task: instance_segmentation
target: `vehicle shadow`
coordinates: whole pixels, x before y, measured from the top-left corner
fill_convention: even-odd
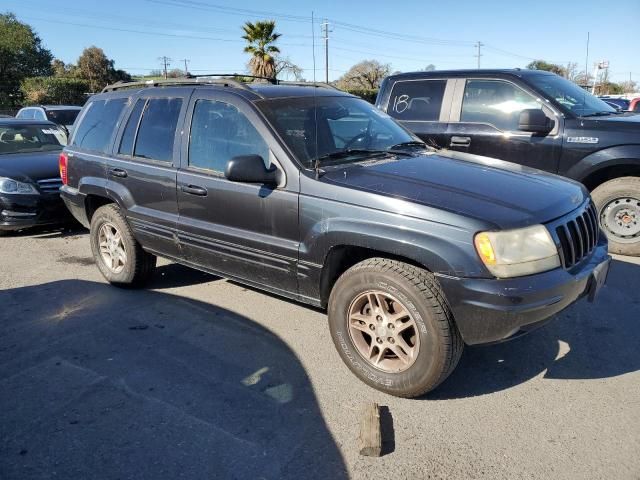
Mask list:
[[[211,274],[175,263],[170,263],[164,265],[158,266],[155,271],[153,277],[148,284],[148,288],[159,290],[193,285],[220,280],[223,278]]]
[[[525,336],[506,343],[483,347],[467,347],[455,372],[439,387],[424,399],[444,399],[468,397],[497,392],[523,383],[541,374],[550,379],[597,379],[613,377],[640,370],[640,357],[637,352],[640,341],[640,265],[613,259],[607,283],[593,304],[582,299],[559,314],[547,325]]]
[[[101,283],[78,280],[66,280],[0,291],[0,475],[3,479],[56,478],[217,479],[348,478],[343,459],[325,423],[307,375],[299,360],[279,337],[247,318],[216,306],[161,292],[119,289]]]

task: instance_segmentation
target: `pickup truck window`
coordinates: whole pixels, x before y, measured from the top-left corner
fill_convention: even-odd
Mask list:
[[[615,113],[616,109],[607,104],[606,102],[594,96],[584,89],[572,82],[556,75],[551,75],[542,74],[538,75],[533,75],[529,78],[529,82],[536,88],[555,100],[576,115],[581,116],[589,116],[601,114],[608,114]]]
[[[175,134],[177,126],[177,122],[182,104],[182,98],[155,98],[148,101],[144,110],[142,119],[139,127],[134,150],[134,156],[155,160],[171,162],[173,157],[173,150]]]
[[[466,83],[460,120],[462,122],[487,123],[492,125],[501,130],[510,131],[518,130],[519,116],[523,109],[541,109],[542,105],[532,96],[511,83],[497,80],[468,80]]]
[[[80,123],[76,129],[73,139],[73,145],[87,150],[105,153],[108,151],[113,133],[119,118],[127,103],[128,98],[114,98],[116,99],[98,100],[92,101],[87,107],[87,111],[84,113]]]
[[[398,81],[393,86],[387,110],[391,116],[400,120],[429,121],[438,121],[442,104],[443,97],[446,85],[446,80],[421,80],[417,81]]]
[[[219,173],[223,173],[230,158],[241,155],[260,155],[267,165],[269,161],[269,149],[267,144],[245,115],[232,105],[220,101],[204,100],[198,100],[194,108],[189,145],[189,165],[196,168],[204,169]]]

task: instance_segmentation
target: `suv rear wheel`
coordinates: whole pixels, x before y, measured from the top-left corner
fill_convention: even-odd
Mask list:
[[[337,281],[330,295],[328,311],[330,330],[335,345],[342,359],[355,375],[371,386],[390,394],[403,397],[417,397],[437,387],[455,369],[463,350],[463,343],[443,294],[434,276],[425,270],[402,262],[381,258],[372,258],[357,264],[342,275]]]
[[[91,220],[90,241],[94,259],[103,276],[112,284],[124,286],[141,286],[152,276],[156,263],[156,257],[145,251],[135,239],[129,226],[119,208],[114,204],[108,204],[96,210]]]
[[[621,177],[603,183],[591,193],[598,212],[601,225],[609,240],[609,251],[613,253],[636,256],[640,256],[640,177]]]

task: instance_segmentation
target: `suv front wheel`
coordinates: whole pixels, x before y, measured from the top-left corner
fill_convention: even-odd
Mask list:
[[[94,259],[100,271],[107,280],[114,285],[127,286],[141,286],[152,276],[156,265],[156,257],[145,251],[135,239],[129,225],[116,204],[109,204],[98,208],[91,219],[90,234],[90,241]]]
[[[345,272],[337,281],[330,295],[328,311],[330,330],[335,345],[342,359],[355,375],[371,386],[390,394],[402,397],[416,397],[434,389],[447,378],[459,361],[463,348],[463,343],[441,289],[433,275],[426,270],[398,261],[381,258],[372,258],[357,264]]]

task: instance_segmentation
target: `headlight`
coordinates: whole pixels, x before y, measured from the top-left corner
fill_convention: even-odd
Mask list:
[[[481,232],[476,235],[474,241],[477,252],[487,268],[495,276],[499,278],[507,278],[528,275],[550,270],[560,266],[560,261],[556,245],[548,231],[543,225],[536,225],[530,227],[508,231],[488,232]]]
[[[8,178],[4,177],[0,177],[0,193],[11,194],[23,194],[38,195],[39,193],[37,189],[31,184],[18,181]]]

